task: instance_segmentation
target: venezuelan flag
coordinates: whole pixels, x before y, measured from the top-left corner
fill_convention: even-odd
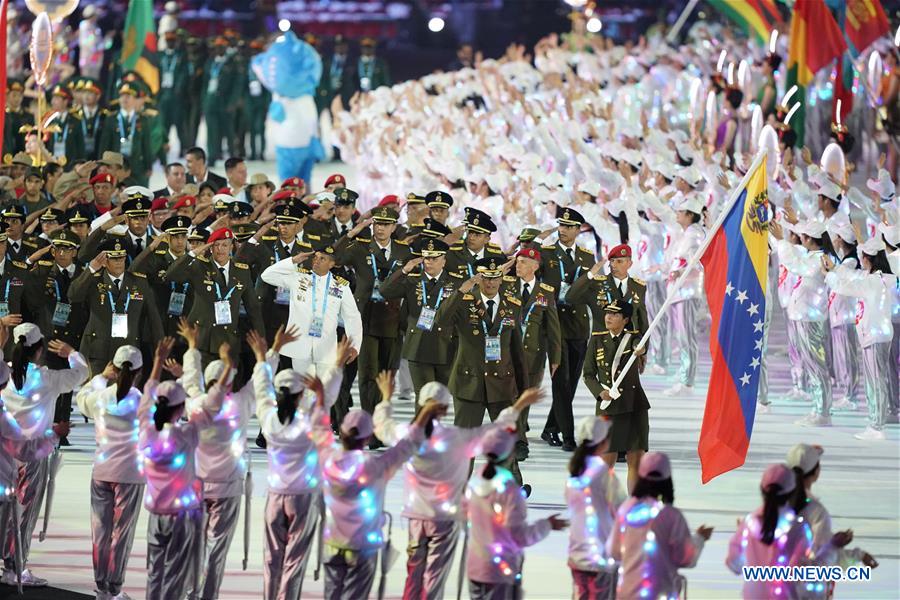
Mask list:
[[[762,355],[768,262],[768,207],[766,162],[763,158],[752,174],[701,258],[704,269],[704,284],[712,319],[710,346],[713,363],[698,451],[701,462],[703,483],[744,464],[753,426]]]
[[[774,0],[707,0],[711,7],[728,18],[749,35],[753,35],[763,46],[767,43],[770,33],[778,25],[784,23]]]

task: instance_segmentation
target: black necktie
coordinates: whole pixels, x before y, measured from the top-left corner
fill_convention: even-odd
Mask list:
[[[290,248],[286,245],[284,246],[283,247],[283,251],[286,256],[291,256],[291,252]]]
[[[341,227],[340,236],[345,236],[348,230],[347,226],[345,224],[341,224]]]
[[[565,250],[570,260],[572,260],[574,263],[573,249],[569,248]]]
[[[494,319],[494,308],[495,300],[488,300],[486,304],[487,304],[487,320],[489,324],[492,324]]]
[[[224,267],[219,267],[219,271],[223,280],[226,284],[227,286],[227,282],[228,282]]]
[[[142,250],[143,239],[141,238],[135,238],[134,243],[135,241],[135,246],[138,253],[140,253]]]
[[[387,260],[387,248],[381,248],[381,252],[384,259]]]
[[[13,248],[15,253],[18,253],[20,250],[20,246],[19,242],[13,242]]]
[[[524,283],[521,298],[523,304],[527,302],[530,296],[530,286],[528,283]]]
[[[119,279],[113,279],[113,283],[115,288],[115,291],[118,293],[120,291],[120,287],[121,283]]]

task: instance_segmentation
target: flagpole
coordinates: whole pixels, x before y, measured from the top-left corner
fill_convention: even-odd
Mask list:
[[[670,30],[666,37],[666,41],[670,43],[674,42],[685,22],[700,0],[690,0]]]
[[[738,185],[733,191],[724,209],[720,213],[712,228],[708,233],[704,241],[688,262],[682,273],[669,292],[663,304],[657,312],[638,344],[638,348],[644,348],[652,332],[658,325],[661,319],[683,285],[692,268],[697,264],[719,230],[751,177],[767,155],[767,149],[762,149],[753,162]],[[614,381],[610,391],[618,393],[619,384],[620,385],[636,359],[635,353],[631,353],[630,357]],[[605,409],[607,405],[601,404],[601,409]]]

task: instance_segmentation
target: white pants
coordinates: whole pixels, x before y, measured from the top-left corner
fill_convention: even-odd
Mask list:
[[[798,349],[804,370],[809,375],[810,387],[813,397],[815,415],[830,416],[833,393],[830,374],[826,361],[826,355],[824,343],[827,336],[826,327],[826,322],[797,321],[797,336]]]
[[[890,342],[884,342],[874,344],[862,349],[862,360],[865,383],[869,427],[879,430],[883,429],[890,402],[889,401],[890,386],[889,379],[893,374],[890,363]]]
[[[698,357],[697,326],[698,310],[700,306],[700,299],[693,298],[675,303],[672,306],[669,317],[673,333],[673,340],[679,347],[678,381],[682,384],[688,386],[693,386],[696,374]]]

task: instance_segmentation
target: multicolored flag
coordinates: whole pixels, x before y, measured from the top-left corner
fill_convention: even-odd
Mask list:
[[[157,44],[153,11],[153,3],[147,0],[130,0],[126,18],[121,56],[121,63],[123,71],[134,70],[140,75],[150,88],[153,94],[157,93],[159,86],[159,75],[157,57]]]
[[[0,0],[0,133],[4,131],[5,121],[6,94],[7,82],[7,16],[8,0]]]
[[[712,319],[710,338],[712,369],[698,448],[703,483],[744,464],[752,433],[762,361],[768,265],[768,206],[766,160],[762,159],[745,180],[746,184],[724,219],[701,258],[704,269],[704,284]]]
[[[797,147],[804,147],[806,87],[812,80],[815,73],[843,54],[847,47],[842,33],[833,16],[823,0],[803,0],[795,2],[791,19],[786,90],[794,85],[798,86],[797,98],[802,103],[791,123],[797,135]]]
[[[728,18],[749,35],[754,36],[763,45],[767,43],[771,31],[784,22],[774,0],[707,0],[708,4],[715,10]]]

